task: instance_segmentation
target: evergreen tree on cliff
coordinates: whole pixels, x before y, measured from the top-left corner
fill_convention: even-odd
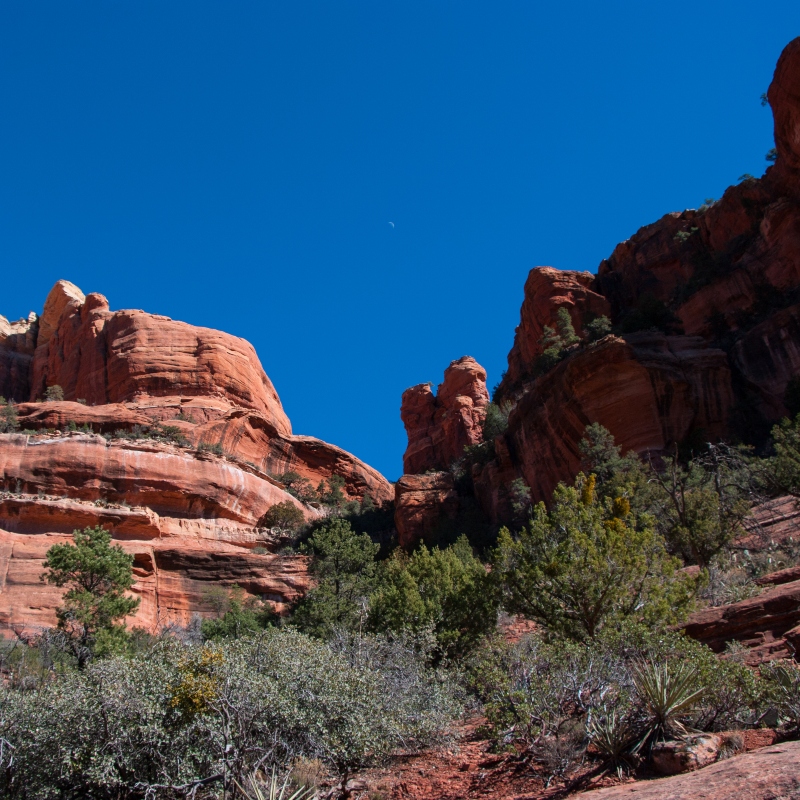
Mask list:
[[[134,583],[132,574],[133,556],[125,553],[119,545],[111,545],[111,535],[100,526],[74,532],[74,543],[56,544],[47,551],[45,564],[48,569],[42,575],[42,580],[60,587],[69,587],[63,597],[63,604],[57,611],[58,627],[66,635],[69,649],[82,669],[92,657],[119,650],[124,646],[126,635],[124,626],[119,623],[139,606],[140,600],[125,595]]]

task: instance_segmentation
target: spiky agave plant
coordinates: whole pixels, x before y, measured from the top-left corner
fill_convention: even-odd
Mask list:
[[[784,661],[765,665],[760,672],[766,680],[780,715],[793,730],[800,729],[800,667],[793,662]]]
[[[249,788],[245,789],[234,779],[236,786],[247,800],[312,800],[316,795],[316,789],[303,787],[289,794],[289,777],[280,783],[274,770],[269,781],[264,787],[253,775],[249,779]]]
[[[685,662],[669,662],[655,663],[644,661],[632,666],[632,675],[636,692],[642,702],[649,717],[645,734],[635,749],[637,753],[642,747],[668,735],[685,735],[688,731],[679,718],[699,702],[705,692],[705,687],[698,687],[698,670],[692,664]]]
[[[626,716],[617,714],[616,709],[601,715],[596,715],[591,718],[587,726],[587,734],[590,741],[594,746],[607,766],[614,769],[620,778],[624,770],[632,766],[632,750],[635,740],[635,730]]]

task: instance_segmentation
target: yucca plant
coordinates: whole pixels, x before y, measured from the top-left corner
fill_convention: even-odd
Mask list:
[[[679,718],[699,702],[705,692],[705,687],[698,687],[698,669],[689,663],[664,662],[659,664],[644,661],[632,666],[632,675],[636,692],[649,716],[645,734],[636,747],[635,753],[643,747],[669,735],[685,735],[688,731]]]
[[[800,728],[800,666],[790,661],[786,661],[765,665],[761,671],[762,677],[767,680],[771,697],[775,702],[780,717],[787,722],[794,731]]]
[[[614,769],[620,778],[624,770],[632,766],[632,750],[635,738],[635,731],[628,718],[613,710],[601,716],[597,714],[591,718],[587,726],[587,735],[607,766]]]
[[[312,800],[316,795],[316,789],[305,787],[299,788],[290,794],[289,775],[281,784],[274,770],[267,785],[262,785],[253,775],[249,779],[249,788],[245,789],[238,781],[234,780],[235,784],[246,800]]]

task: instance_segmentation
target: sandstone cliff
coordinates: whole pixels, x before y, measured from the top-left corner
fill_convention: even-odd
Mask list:
[[[588,423],[599,422],[610,430],[623,451],[659,454],[686,440],[736,438],[758,445],[765,439],[771,425],[787,413],[786,392],[791,380],[800,374],[800,39],[795,39],[781,54],[768,95],[774,116],[777,159],[761,179],[749,178],[727,190],[721,199],[699,209],[672,213],[641,229],[600,264],[596,275],[537,266],[527,277],[518,329],[495,400],[509,412],[507,431],[490,443],[494,455],[475,464],[471,475],[474,493],[494,523],[509,519],[511,482],[521,478],[530,488],[533,501],[548,500],[557,482],[570,480],[580,466],[578,444]],[[405,392],[401,414],[410,438],[404,463],[406,474],[446,468],[450,462],[429,455],[434,435],[438,437],[437,452],[457,459],[463,449],[462,439],[440,424],[431,426],[432,395],[420,386]],[[541,367],[543,327],[554,327],[559,309],[566,309],[582,341],[567,348],[557,366]],[[605,315],[615,332],[593,343],[585,333],[586,324]],[[422,534],[421,522],[413,531],[406,525],[407,542]],[[404,485],[398,482],[398,508]],[[433,511],[417,494],[416,502]],[[482,438],[473,431],[472,445]]]
[[[39,582],[45,551],[77,528],[101,524],[135,556],[136,592],[143,600],[132,622],[150,629],[173,622],[186,623],[194,612],[204,612],[203,590],[213,583],[237,584],[278,606],[297,598],[307,587],[306,561],[303,557],[277,555],[283,542],[258,524],[270,507],[287,501],[297,506],[308,520],[320,515],[317,508],[300,503],[274,476],[292,470],[316,485],[335,476],[343,478],[345,495],[358,500],[368,494],[379,504],[393,499],[393,489],[383,476],[347,452],[312,437],[295,436],[275,390],[250,343],[221,332],[138,311],[112,311],[102,294],[86,294],[68,281],[58,281],[46,299],[41,316],[10,323],[0,317],[0,395],[19,401],[17,411],[23,433],[0,435],[0,622],[12,627],[52,624],[61,591]],[[142,432],[166,424],[173,432],[173,443],[140,436]],[[40,402],[50,386],[61,386],[65,400]],[[128,438],[110,435],[120,431],[132,433]]]

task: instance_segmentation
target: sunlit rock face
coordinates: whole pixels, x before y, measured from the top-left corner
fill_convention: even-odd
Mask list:
[[[493,442],[493,455],[474,465],[470,476],[475,496],[494,523],[509,521],[511,511],[510,485],[519,478],[530,488],[532,501],[548,500],[559,481],[570,481],[580,467],[579,444],[587,425],[597,422],[608,428],[624,451],[660,456],[682,443],[725,438],[761,443],[776,420],[787,414],[787,387],[800,373],[800,42],[799,38],[784,48],[768,93],[775,121],[776,160],[761,179],[748,178],[727,190],[721,199],[698,209],[667,214],[618,245],[594,274],[536,266],[527,277],[520,316],[506,370],[494,398],[509,414],[507,431]],[[404,464],[406,474],[445,469],[460,453],[448,452],[446,461],[434,446],[442,427],[434,424],[440,400],[424,385],[405,391],[401,413],[409,438]],[[555,327],[560,309],[565,309],[581,342],[566,349],[558,365],[543,371],[540,359],[545,326]],[[606,315],[615,332],[594,343],[584,334],[588,322]]]
[[[104,296],[84,293],[68,281],[59,281],[47,296],[41,316],[13,323],[0,319],[0,395],[18,401],[16,409],[23,434],[0,434],[0,570],[5,577],[0,587],[0,620],[12,626],[53,624],[61,590],[40,583],[44,553],[53,542],[65,540],[75,529],[101,524],[135,556],[136,592],[143,600],[131,623],[151,628],[174,622],[186,624],[194,613],[210,611],[203,602],[204,591],[213,584],[238,585],[280,607],[302,595],[308,584],[305,557],[277,555],[284,543],[259,525],[267,510],[278,503],[292,503],[311,521],[322,512],[295,499],[274,476],[293,470],[315,486],[335,475],[343,478],[346,497],[360,500],[367,494],[378,504],[393,500],[394,488],[382,475],[346,451],[312,437],[293,435],[288,417],[251,344],[237,337],[135,310],[111,311]],[[116,431],[140,432],[157,425],[171,427],[176,443],[114,436]],[[64,400],[40,402],[54,385],[62,389]]]

